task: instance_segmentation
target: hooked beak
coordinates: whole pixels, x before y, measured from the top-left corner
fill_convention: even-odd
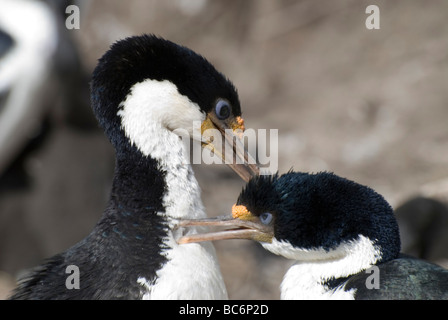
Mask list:
[[[271,243],[274,236],[273,227],[262,224],[256,216],[249,212],[245,206],[240,206],[234,205],[232,209],[232,217],[227,216],[221,217],[201,219],[181,220],[177,227],[204,226],[213,226],[227,228],[224,230],[200,234],[193,234],[181,237],[176,241],[180,244],[209,241],[232,239],[247,239]]]
[[[242,141],[242,136],[245,129],[244,126],[244,120],[239,116],[226,121],[219,120],[214,113],[209,113],[206,117],[201,126],[201,146],[208,149],[218,156],[247,183],[253,176],[259,175],[259,167],[256,161],[246,150]],[[222,139],[217,139],[213,134],[217,129]]]

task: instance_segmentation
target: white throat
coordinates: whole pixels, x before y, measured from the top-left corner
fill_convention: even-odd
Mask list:
[[[201,191],[189,161],[189,153],[185,150],[185,145],[177,134],[172,131],[183,127],[192,135],[193,121],[203,121],[206,117],[200,110],[199,106],[180,94],[174,84],[168,81],[145,80],[133,86],[126,99],[122,103],[118,114],[122,120],[122,126],[128,138],[146,156],[150,156],[158,162],[158,169],[165,172],[165,181],[167,189],[163,199],[163,205],[166,211],[159,213],[171,218],[202,218],[206,217],[201,198]],[[167,248],[164,253],[168,261],[157,273],[157,278],[154,284],[143,277],[137,279],[144,293],[143,299],[227,299],[227,293],[217,260],[214,248],[211,243],[200,243],[184,245],[178,245],[175,240],[177,236],[169,229],[168,236],[163,240]],[[194,228],[189,232],[196,233]]]
[[[165,215],[172,218],[200,218],[205,216],[200,196],[200,189],[189,163],[189,154],[179,136],[172,131],[184,128],[187,133],[192,134],[193,126],[193,121],[203,121],[205,117],[198,105],[194,103],[185,96],[180,94],[174,84],[168,81],[157,81],[148,79],[133,86],[125,100],[121,104],[118,114],[122,120],[122,127],[130,141],[146,156],[150,156],[158,162],[159,170],[166,172],[165,182],[168,188],[164,198]]]
[[[322,284],[327,280],[344,277],[355,274],[367,269],[377,262],[381,256],[380,251],[369,238],[361,235],[358,239],[351,241],[342,244],[334,250],[326,251],[322,249],[312,249],[314,250],[296,248],[288,243],[275,240],[270,244],[263,244],[264,247],[274,253],[279,254],[296,261],[288,270],[283,279],[281,286],[281,299],[287,300],[300,299],[336,299],[340,300],[353,299],[354,290],[348,291],[344,291],[342,287],[335,290],[329,290]]]

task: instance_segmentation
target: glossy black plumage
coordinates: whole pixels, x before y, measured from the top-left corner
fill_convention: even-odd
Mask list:
[[[150,158],[145,159],[138,155],[138,151],[130,146],[125,164],[118,160],[109,203],[101,219],[90,234],[80,242],[65,252],[49,259],[44,265],[39,267],[23,279],[11,299],[138,299],[142,297],[141,287],[137,282],[138,277],[144,277],[148,279],[155,279],[157,271],[166,260],[160,253],[163,247],[162,238],[167,235],[166,223],[165,219],[156,213],[165,210],[162,206],[162,197],[165,187],[162,173],[156,170],[155,161]],[[65,285],[66,278],[70,275],[65,272],[68,265],[77,265],[80,270],[80,289],[67,289]]]
[[[345,285],[345,290],[356,289],[355,300],[448,300],[448,271],[440,266],[423,260],[400,254],[397,258],[378,264],[379,284],[379,289],[370,289],[366,286],[367,278],[372,275],[363,271],[358,274],[350,277]]]

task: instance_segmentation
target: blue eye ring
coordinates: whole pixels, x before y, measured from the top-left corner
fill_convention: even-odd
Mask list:
[[[273,219],[273,215],[272,214],[268,212],[263,212],[259,217],[260,220],[262,224],[267,225],[271,223]]]
[[[218,119],[223,120],[227,119],[230,116],[231,112],[231,108],[229,103],[225,100],[220,99],[220,100],[217,101],[215,108],[215,112]]]

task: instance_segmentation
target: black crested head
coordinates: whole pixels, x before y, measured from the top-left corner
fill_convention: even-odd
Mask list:
[[[153,35],[144,35],[126,38],[113,44],[109,50],[99,60],[98,64],[93,73],[91,84],[91,94],[92,106],[95,116],[113,143],[120,130],[121,125],[120,118],[117,114],[121,104],[130,92],[133,85],[148,79],[160,81],[167,80],[175,85],[179,93],[198,105],[203,113],[209,112],[215,105],[217,98],[225,98],[231,105],[233,114],[237,116],[241,114],[239,99],[235,88],[227,78],[213,67],[205,58],[189,49]]]
[[[324,172],[313,174],[289,172],[281,176],[259,176],[250,181],[240,195],[237,204],[245,205],[250,212],[257,216],[267,212],[272,213],[275,238],[280,241],[284,240],[296,247],[311,249],[321,248],[328,251],[335,248],[341,243],[355,240],[361,235],[368,238],[381,249],[382,257],[381,261],[385,261],[395,258],[400,252],[400,242],[398,226],[391,207],[383,197],[370,188],[338,176],[332,173]]]
[[[276,211],[281,204],[278,192],[275,189],[275,185],[279,177],[277,173],[273,175],[262,175],[256,176],[250,179],[240,194],[237,201],[236,205],[244,205],[252,213],[258,216],[267,211],[272,212]]]

